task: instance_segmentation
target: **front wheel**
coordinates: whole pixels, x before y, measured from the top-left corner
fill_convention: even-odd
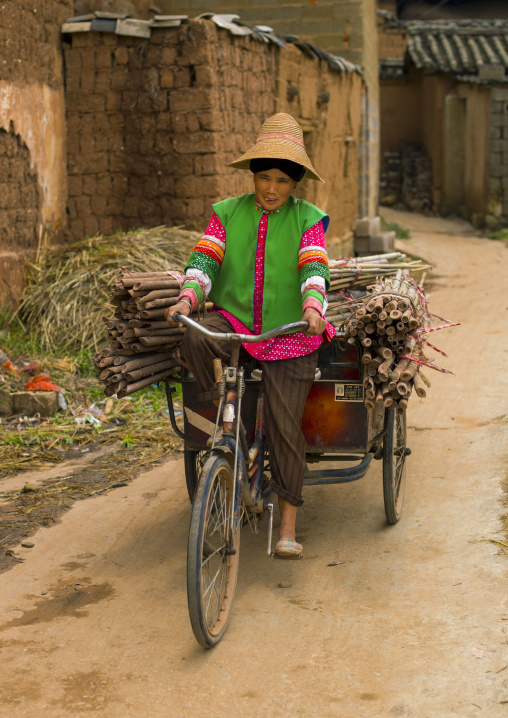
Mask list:
[[[228,461],[223,457],[212,454],[203,467],[192,509],[188,546],[187,565],[187,587],[189,614],[193,631],[198,642],[205,648],[211,648],[219,642],[224,634],[231,610],[236,586],[239,562],[240,534],[239,522],[236,532],[232,535],[232,503],[234,499],[234,488],[233,471]]]
[[[388,522],[393,525],[398,522],[401,516],[405,489],[406,471],[406,457],[408,453],[406,446],[406,414],[398,412],[391,408],[386,410],[385,421],[387,425],[387,431],[383,440],[383,488],[385,511]]]
[[[184,465],[186,484],[188,495],[192,504],[197,487],[199,478],[208,452],[204,450],[199,451],[188,448],[184,446]]]

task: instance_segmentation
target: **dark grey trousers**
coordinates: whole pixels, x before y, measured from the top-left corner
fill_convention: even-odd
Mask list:
[[[270,458],[273,492],[297,507],[303,504],[302,489],[306,464],[305,460],[306,442],[301,430],[301,423],[306,399],[313,382],[318,359],[318,350],[306,356],[282,360],[261,362],[265,390],[264,413],[264,427]],[[227,364],[231,354],[230,344],[207,338],[195,331],[187,330],[181,345],[181,353],[195,375],[200,399],[204,401],[217,398],[218,394],[214,389],[213,358],[219,358]],[[218,313],[211,313],[202,321],[210,331],[222,332],[234,331],[228,320]]]

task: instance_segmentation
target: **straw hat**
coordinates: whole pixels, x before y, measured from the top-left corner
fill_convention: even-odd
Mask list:
[[[306,152],[302,129],[291,115],[284,113],[277,113],[265,121],[261,127],[254,145],[236,161],[232,162],[227,166],[246,170],[250,170],[250,160],[260,158],[289,160],[304,166],[307,170],[305,178],[324,182],[315,170]]]

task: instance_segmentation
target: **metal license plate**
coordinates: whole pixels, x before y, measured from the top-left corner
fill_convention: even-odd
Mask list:
[[[364,388],[361,384],[341,383],[335,383],[335,401],[352,402],[364,402]]]

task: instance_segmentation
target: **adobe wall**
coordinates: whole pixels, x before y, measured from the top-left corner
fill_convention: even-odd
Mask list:
[[[492,88],[484,85],[474,85],[470,83],[458,85],[457,94],[466,99],[467,107],[465,135],[466,154],[465,161],[464,183],[465,197],[468,214],[473,220],[473,224],[483,224],[485,217],[488,213],[489,191],[489,149],[491,145],[491,120],[490,113]]]
[[[313,161],[328,183],[318,188],[313,182],[303,181],[300,194],[328,210],[332,218],[330,237],[341,238],[349,232],[357,215],[357,178],[361,77],[330,71],[328,64],[308,58],[292,46],[285,50],[245,37],[234,36],[207,20],[194,20],[177,28],[153,30],[150,40],[89,32],[64,36],[68,135],[69,225],[73,237],[136,227],[179,224],[203,230],[212,211],[212,203],[226,197],[252,190],[252,174],[225,167],[252,144],[262,120],[277,111],[287,111],[302,123]],[[290,86],[299,92],[288,92]]]
[[[403,59],[406,51],[409,34],[404,28],[398,28],[390,27],[388,22],[382,17],[377,17],[377,23],[378,45],[378,54],[379,58],[388,59]],[[395,8],[391,7],[381,7],[381,9],[385,9],[391,12],[395,13]]]
[[[479,130],[487,131],[490,137],[488,163],[488,201],[486,221],[489,226],[495,228],[497,223],[501,221],[505,227],[508,222],[508,86],[499,86],[491,88],[490,101],[490,111],[487,125],[484,121]],[[484,104],[486,99],[484,95]]]
[[[444,115],[446,95],[457,85],[453,78],[444,75],[428,76],[422,75],[421,80],[421,99],[422,125],[423,129],[422,136],[423,144],[432,161],[433,175],[433,206],[439,211],[442,207],[443,197],[445,148],[444,143]]]
[[[66,177],[65,118],[62,61],[60,51],[60,25],[72,12],[72,0],[18,0],[0,4],[0,306],[14,306],[21,292],[24,261],[26,255],[34,252],[41,237],[50,240],[60,239],[66,220]]]
[[[408,145],[421,145],[431,158],[433,171],[432,204],[435,209],[440,209],[443,198],[444,168],[444,108],[446,95],[457,85],[454,80],[443,75],[426,76],[416,70],[411,78],[398,80],[383,80],[381,84],[381,153],[383,157],[386,151],[398,151]]]
[[[380,97],[381,131],[381,158],[388,151],[398,151],[405,145],[414,145],[423,144],[423,117],[421,91],[422,93],[421,83],[412,79],[402,80],[382,80]]]
[[[179,0],[158,0],[157,4],[164,13],[175,14],[185,12],[194,17],[201,13],[209,12],[237,14],[245,23],[267,25],[280,35],[296,35],[300,39],[308,41],[320,48],[344,58],[362,67],[364,72],[365,86],[363,116],[364,131],[361,140],[360,174],[359,179],[360,193],[359,212],[372,215],[377,213],[379,173],[379,136],[380,132],[378,50],[376,0],[321,0],[315,2],[296,0],[252,0],[248,3],[237,0],[217,0],[211,4],[208,0],[193,0],[190,8]]]

